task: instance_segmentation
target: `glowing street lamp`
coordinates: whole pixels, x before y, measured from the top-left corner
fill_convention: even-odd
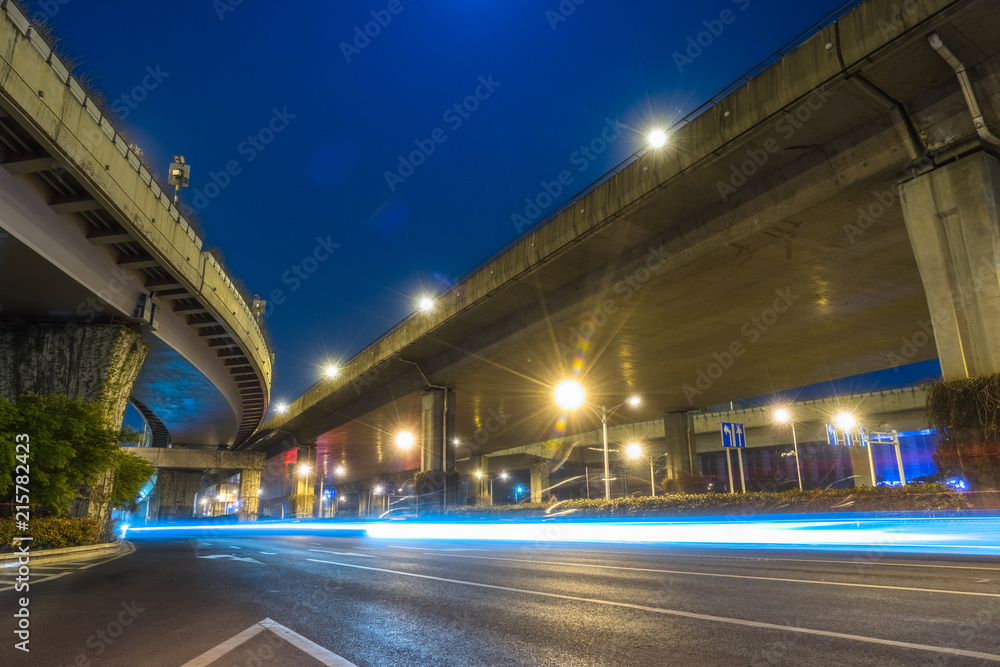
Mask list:
[[[305,476],[309,474],[312,468],[307,464],[302,464],[298,465],[297,470],[299,476]]]
[[[791,428],[798,484],[799,490],[802,492],[803,488],[795,426],[795,424],[789,409],[783,407],[775,410],[773,414],[774,421],[779,424],[788,424]]]
[[[609,409],[604,406],[597,406],[586,402],[586,392],[580,383],[575,380],[565,380],[555,387],[554,398],[556,402],[563,410],[570,411],[576,410],[583,405],[587,405],[601,420],[603,432],[605,498],[609,501],[611,497],[610,482],[610,473],[607,424],[610,417],[614,415],[617,410],[626,405],[633,407],[638,406],[642,399],[638,396],[632,396],[625,401]]]
[[[286,413],[288,409],[288,405],[285,403],[278,403],[276,407],[276,410],[278,414],[282,414]]]
[[[334,473],[338,476],[342,476],[345,474],[346,470],[345,466],[341,465],[338,465],[335,469]]]
[[[646,137],[647,145],[653,149],[658,149],[664,147],[668,142],[669,138],[665,130],[659,128],[655,128],[648,133]]]
[[[413,448],[416,442],[416,439],[413,433],[409,431],[401,431],[395,435],[395,443],[397,447],[403,450],[409,450]]]
[[[325,376],[330,379],[334,378],[338,375],[340,370],[338,366],[332,364],[325,366],[324,372]]]
[[[433,311],[435,305],[434,301],[431,297],[427,296],[421,296],[417,302],[418,309],[422,312],[427,313]]]
[[[667,456],[666,453],[653,457],[646,456],[644,449],[641,444],[634,442],[626,445],[625,451],[628,457],[634,460],[643,459],[650,465],[650,474],[651,494],[654,498],[656,494],[654,463],[657,459]]]
[[[845,412],[840,412],[835,416],[834,423],[836,427],[843,431],[848,431],[854,428],[857,424],[857,420],[852,414]]]

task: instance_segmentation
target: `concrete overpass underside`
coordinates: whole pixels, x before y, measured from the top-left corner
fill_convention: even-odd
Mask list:
[[[473,455],[594,429],[593,416],[583,410],[562,424],[550,392],[559,379],[578,375],[594,402],[614,405],[633,392],[644,396],[644,404],[620,419],[636,421],[936,357],[927,295],[903,214],[898,185],[931,171],[995,161],[996,148],[980,140],[952,69],[929,45],[927,35],[936,30],[967,66],[988,121],[997,127],[1000,92],[1000,5],[976,2],[925,2],[908,14],[889,1],[870,0],[674,132],[668,149],[646,153],[550,221],[525,235],[438,299],[434,313],[414,315],[345,364],[340,378],[320,383],[291,405],[288,414],[270,419],[250,447],[271,450],[317,443],[318,459],[346,465],[349,480],[419,467],[419,454],[400,454],[392,442],[398,429],[420,430],[422,392],[431,383],[456,391],[456,436]]]

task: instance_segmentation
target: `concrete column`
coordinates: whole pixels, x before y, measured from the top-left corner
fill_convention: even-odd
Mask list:
[[[157,520],[184,519],[193,517],[195,497],[199,489],[202,473],[158,470],[155,492],[159,499],[159,510]]]
[[[130,328],[118,325],[36,325],[0,324],[0,395],[14,402],[21,394],[60,394],[98,402],[104,406],[109,422],[116,429],[120,426],[134,381],[148,352],[149,344]]]
[[[543,460],[534,462],[530,464],[530,480],[531,502],[536,503],[545,501],[548,497],[548,488],[550,484],[549,472],[549,463]]]
[[[422,395],[421,430],[421,471],[446,471],[450,472],[454,470],[454,450],[449,445],[454,437],[455,431],[455,395],[453,391],[441,389],[429,389]],[[442,455],[442,449],[446,454]]]
[[[667,477],[673,479],[680,473],[690,474],[693,469],[693,460],[691,430],[690,421],[687,413],[681,412],[671,412],[664,415],[665,446],[664,450],[667,454],[666,461]]]
[[[293,506],[291,510],[296,517],[303,518],[309,518],[314,516],[316,502],[315,491],[315,449],[303,447],[298,450],[296,463],[292,471],[295,479],[293,487],[295,491],[293,498]],[[309,466],[310,474],[300,475],[297,468],[302,464]]]
[[[159,510],[160,506],[158,490],[154,481],[154,487],[147,496],[145,502],[145,513],[143,519],[143,524],[148,524],[155,523],[159,515]]]
[[[370,490],[366,489],[359,489],[358,494],[358,515],[362,518],[367,517],[370,511],[371,502],[372,496]]]
[[[257,521],[259,513],[259,494],[261,486],[261,471],[256,469],[243,469],[240,474],[239,497],[240,502],[239,513],[239,520],[242,522],[251,521]]]
[[[905,222],[927,298],[939,358],[944,378],[964,378],[1000,371],[1000,336],[995,335],[1000,325],[1000,199],[1000,160],[980,151],[902,184],[900,195]]]
[[[876,481],[872,477],[869,459],[869,452],[867,447],[856,445],[847,448],[849,452],[853,473],[854,486],[865,486],[874,487]]]

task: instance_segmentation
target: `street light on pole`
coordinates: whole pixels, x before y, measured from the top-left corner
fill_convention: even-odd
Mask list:
[[[791,428],[798,484],[799,490],[802,492],[803,488],[795,427],[790,410],[786,408],[779,408],[773,414],[774,422],[781,424],[789,424]]]
[[[647,456],[641,444],[634,442],[626,445],[626,453],[628,457],[634,460],[642,458],[650,465],[650,474],[651,494],[652,498],[656,496],[656,488],[655,481],[654,464],[656,460],[667,456],[667,452],[653,457]]]
[[[587,402],[585,390],[577,380],[565,380],[555,387],[554,396],[556,403],[563,409],[567,411],[573,411],[584,405],[590,408],[602,422],[604,463],[605,499],[611,500],[608,437],[608,421],[618,410],[626,405],[634,407],[640,404],[641,400],[638,396],[633,396],[621,403],[609,409],[605,406],[598,406]]]

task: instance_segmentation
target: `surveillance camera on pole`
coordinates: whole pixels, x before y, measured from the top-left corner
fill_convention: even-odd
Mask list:
[[[190,176],[190,165],[184,163],[184,155],[176,155],[175,160],[170,166],[168,180],[168,184],[173,185],[175,189],[174,204],[177,205],[180,188],[189,186]]]

